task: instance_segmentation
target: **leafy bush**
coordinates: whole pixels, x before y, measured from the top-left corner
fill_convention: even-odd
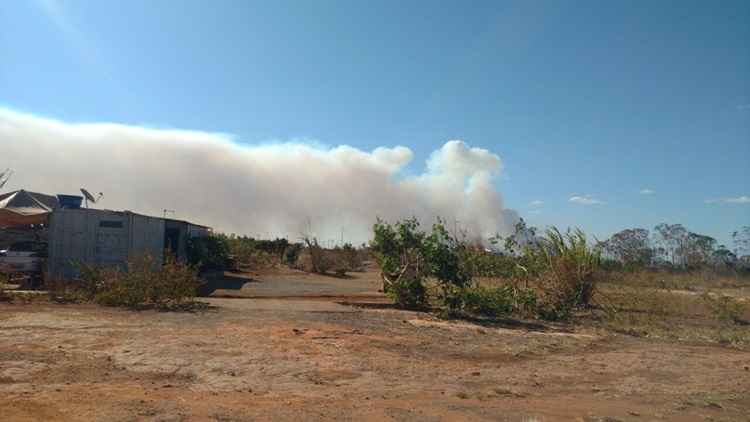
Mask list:
[[[178,261],[168,254],[163,265],[159,265],[153,257],[148,256],[129,262],[126,271],[115,267],[103,268],[95,265],[81,264],[77,266],[80,276],[74,280],[47,280],[46,287],[52,300],[59,302],[93,302],[107,306],[137,307],[148,306],[165,309],[188,304],[192,304],[201,283],[194,268]]]
[[[422,280],[414,277],[406,276],[391,285],[387,293],[394,301],[394,304],[398,307],[406,309],[421,309],[426,307],[428,303],[427,296],[427,290]]]
[[[329,254],[327,254],[325,249],[319,245],[317,238],[313,238],[305,237],[304,240],[307,246],[307,252],[309,253],[311,266],[310,271],[319,274],[326,274],[335,266],[335,262]]]
[[[383,280],[383,290],[392,297],[397,305],[408,308],[420,308],[426,306],[428,301],[425,284],[427,278],[435,278],[440,288],[440,299],[450,308],[460,308],[460,296],[456,296],[456,292],[469,284],[472,276],[462,268],[459,255],[460,243],[450,236],[441,221],[433,225],[432,231],[428,234],[420,230],[418,221],[413,218],[391,224],[378,220],[373,228],[374,236],[371,247],[381,269],[381,276]]]
[[[226,236],[216,235],[203,237],[189,238],[187,245],[187,254],[189,264],[202,270],[215,269],[223,269],[229,266],[231,260],[228,242]]]
[[[470,313],[488,316],[497,316],[510,314],[514,309],[514,302],[512,293],[512,289],[504,288],[489,288],[477,286],[466,288],[461,290],[461,301],[463,305],[463,310]]]
[[[456,303],[453,307],[448,306],[447,310],[450,315],[464,314],[494,317],[509,315],[513,314],[527,316],[536,314],[536,293],[530,289],[521,288],[509,283],[498,287],[472,286],[457,289],[452,297]]]
[[[374,238],[371,244],[372,249],[381,269],[381,275],[383,282],[383,291],[393,299],[397,306],[414,309],[425,307],[428,301],[424,281],[430,272],[424,262],[422,251],[425,234],[418,229],[419,224],[415,218],[398,222],[393,225],[378,220],[373,228]]]
[[[152,305],[158,308],[165,308],[191,301],[196,295],[200,282],[197,277],[197,273],[192,267],[178,262],[172,256],[166,256],[164,265],[158,266],[152,257],[146,257],[129,262],[127,271],[107,270],[92,274],[103,278],[97,282],[98,288],[94,299],[97,303],[110,306],[117,306],[134,307],[144,305]]]
[[[303,246],[299,243],[295,243],[289,245],[285,250],[283,256],[282,263],[291,267],[297,266],[296,265],[302,250]]]
[[[461,264],[465,269],[469,273],[474,277],[488,277],[511,278],[517,273],[518,258],[512,256],[493,254],[482,249],[466,247],[460,251]]]
[[[362,271],[363,263],[362,255],[360,253],[354,246],[349,243],[345,243],[342,247],[336,247],[333,252],[338,256],[338,260],[341,261],[340,266],[344,267],[348,271]]]

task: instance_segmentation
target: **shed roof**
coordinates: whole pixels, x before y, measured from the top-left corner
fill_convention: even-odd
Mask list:
[[[45,223],[49,213],[59,206],[57,197],[40,193],[23,190],[18,190],[0,195],[0,228],[12,227],[20,225],[37,224]]]

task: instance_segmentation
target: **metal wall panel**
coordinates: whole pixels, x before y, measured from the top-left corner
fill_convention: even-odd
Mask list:
[[[163,263],[163,259],[165,243],[164,237],[165,231],[165,224],[163,219],[134,214],[130,214],[131,222],[130,244],[128,250],[129,260],[138,259],[147,256],[154,258],[155,264],[160,265]]]
[[[49,224],[50,236],[49,245],[48,271],[52,277],[68,278],[76,274],[75,263],[82,262],[90,262],[94,254],[89,241],[94,233],[91,226],[89,217],[86,213],[75,210],[68,210],[62,209],[54,212],[50,217]]]
[[[77,264],[81,263],[99,266],[126,269],[128,261],[147,255],[154,257],[156,265],[160,265],[163,261],[164,233],[164,224],[162,219],[138,215],[132,213],[85,209],[61,209],[55,211],[50,218],[50,243],[48,265],[49,276],[56,278],[72,278],[78,275]]]
[[[72,278],[78,276],[77,263],[82,263],[100,266],[116,266],[126,270],[127,262],[148,256],[153,257],[155,266],[163,264],[164,254],[166,221],[162,218],[144,216],[127,211],[123,212],[89,209],[57,209],[49,216],[49,247],[48,270],[50,276],[54,278]],[[174,222],[181,232],[180,242],[185,243],[188,237],[201,237],[211,234],[209,229],[184,222]]]

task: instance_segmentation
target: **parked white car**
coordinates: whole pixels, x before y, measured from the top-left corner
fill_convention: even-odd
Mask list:
[[[46,242],[27,241],[22,242],[17,242],[13,244],[6,250],[0,250],[0,273],[15,274],[34,275],[41,274],[43,268],[43,264],[47,256],[48,250],[48,246]]]

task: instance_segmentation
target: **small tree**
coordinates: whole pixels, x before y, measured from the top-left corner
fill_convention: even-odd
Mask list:
[[[422,308],[428,303],[424,281],[428,274],[428,269],[425,264],[422,250],[425,234],[419,230],[419,223],[415,218],[407,220],[400,221],[392,225],[378,219],[373,228],[374,236],[371,246],[373,252],[380,266],[384,292],[392,297],[398,306],[406,308]]]
[[[303,239],[309,252],[311,259],[312,272],[320,274],[325,274],[333,267],[334,263],[326,253],[323,247],[320,246],[316,237],[304,237]]]
[[[739,257],[746,256],[750,255],[750,226],[743,226],[740,230],[736,231],[732,235],[734,246],[734,251],[735,255]]]
[[[504,238],[499,233],[489,239],[490,243],[495,246],[502,245],[504,253],[511,256],[516,256],[522,253],[527,246],[533,247],[537,242],[537,228],[533,226],[528,226],[522,217],[514,227],[514,232],[510,235]]]
[[[435,278],[440,288],[440,298],[450,309],[460,307],[460,295],[455,293],[470,283],[471,275],[461,264],[459,251],[463,244],[449,234],[441,220],[434,224],[429,235],[420,229],[418,220],[413,218],[400,221],[392,225],[379,219],[374,226],[374,238],[371,245],[372,250],[380,266],[384,291],[393,297],[397,305],[408,308],[424,307],[427,303],[427,297],[425,283],[428,278]]]
[[[715,239],[709,236],[703,235],[697,233],[689,232],[685,240],[681,250],[684,264],[689,268],[695,268],[710,263],[711,259],[716,248],[717,243]]]

